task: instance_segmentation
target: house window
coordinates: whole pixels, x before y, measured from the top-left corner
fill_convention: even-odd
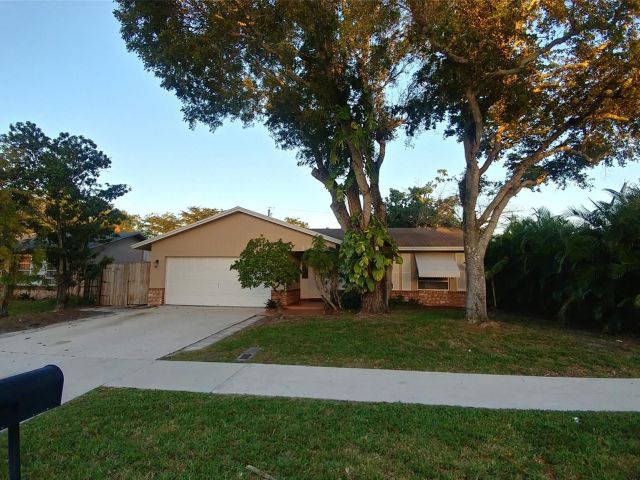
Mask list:
[[[47,268],[45,272],[45,278],[47,281],[51,281],[55,280],[56,274],[57,274],[57,270],[55,269],[48,268],[48,265]]]
[[[29,255],[22,255],[19,261],[18,268],[19,272],[24,273],[30,273],[31,269],[31,256]]]
[[[418,288],[421,290],[429,289],[432,290],[449,290],[449,278],[433,277],[420,277],[418,280]]]
[[[301,271],[301,278],[304,279],[308,279],[308,267],[306,264],[302,264]]]

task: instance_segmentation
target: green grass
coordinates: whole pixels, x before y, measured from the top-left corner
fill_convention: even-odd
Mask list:
[[[21,300],[15,299],[9,301],[9,316],[18,316],[29,315],[53,311],[55,304],[55,299],[37,300]]]
[[[640,477],[640,414],[620,413],[561,413],[472,409],[393,404],[370,404],[272,398],[221,396],[175,392],[100,389],[22,425],[24,479],[228,479],[255,478],[244,467],[252,465],[278,479],[458,479],[462,478],[549,479],[633,479]],[[0,479],[6,476],[5,454],[0,456]],[[0,452],[6,452],[6,434],[0,434]]]
[[[640,343],[634,338],[603,336],[570,330],[532,320],[526,321],[506,317],[500,319],[500,325],[486,328],[468,324],[464,321],[462,312],[451,310],[400,309],[388,315],[370,318],[353,315],[329,316],[314,318],[305,317],[270,320],[246,329],[205,349],[177,354],[169,358],[177,360],[212,361],[233,361],[247,348],[257,346],[263,350],[252,359],[252,362],[348,367],[400,369],[410,370],[563,376],[640,377]]]

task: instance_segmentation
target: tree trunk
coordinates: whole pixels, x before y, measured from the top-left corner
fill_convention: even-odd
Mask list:
[[[497,309],[497,300],[495,286],[495,281],[492,277],[491,282],[491,283],[493,302],[493,308],[496,309]]]
[[[381,282],[376,282],[375,287],[373,292],[367,292],[362,295],[362,304],[361,313],[366,314],[375,314],[386,313],[388,310],[387,291],[386,284],[386,278],[383,278]]]
[[[484,257],[484,252],[470,240],[465,237],[465,251],[466,273],[467,290],[466,301],[466,318],[469,323],[478,323],[488,320],[486,300],[486,287]]]
[[[10,260],[8,271],[2,272],[5,277],[5,282],[0,285],[0,318],[7,317],[9,314],[9,309],[8,307],[10,298],[13,294],[16,286],[19,263],[19,256],[12,254]]]
[[[65,309],[68,303],[68,286],[66,282],[60,281],[57,286],[55,311],[60,311]]]
[[[0,318],[7,317],[9,315],[8,306],[8,302],[10,294],[10,289],[8,285],[2,284],[0,287]]]
[[[64,257],[63,240],[61,232],[58,230],[57,235],[59,252],[58,267],[56,278],[57,287],[55,311],[60,311],[66,308],[68,301],[68,290],[70,286],[67,280],[67,264]]]

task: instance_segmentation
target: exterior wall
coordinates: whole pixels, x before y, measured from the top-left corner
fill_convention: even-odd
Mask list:
[[[214,221],[163,239],[151,244],[151,268],[150,289],[163,289],[165,285],[165,266],[167,257],[238,257],[250,239],[259,237],[261,235],[271,241],[283,240],[293,242],[295,251],[304,251],[311,247],[313,236],[245,214],[240,211]]]
[[[462,291],[440,290],[419,290],[413,291],[393,290],[391,296],[394,297],[402,296],[406,299],[413,300],[425,306],[434,307],[440,307],[465,308],[466,292]]]
[[[19,286],[14,289],[13,296],[17,298],[22,294],[26,293],[32,298],[38,300],[55,298],[57,293],[56,286],[46,286],[34,285],[32,286]]]
[[[272,290],[271,295],[271,300],[278,302],[283,306],[295,305],[300,303],[301,293],[300,288],[289,288],[285,290]]]
[[[320,299],[321,297],[320,292],[317,286],[313,269],[310,266],[308,269],[308,278],[300,278],[300,298],[305,299]]]
[[[149,306],[159,306],[164,304],[164,294],[165,288],[149,288],[147,296]]]
[[[148,261],[149,252],[148,251],[130,248],[134,244],[140,242],[140,238],[136,237],[129,237],[98,246],[93,249],[93,251],[98,254],[95,261],[97,263],[105,257],[111,257],[114,263],[132,263]]]

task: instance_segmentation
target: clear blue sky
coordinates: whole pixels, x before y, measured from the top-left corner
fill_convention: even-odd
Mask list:
[[[10,124],[20,121],[33,121],[52,137],[63,131],[90,137],[112,159],[113,164],[103,181],[128,184],[133,190],[117,202],[117,206],[133,213],[178,211],[192,205],[228,208],[238,205],[264,213],[271,207],[276,217],[297,216],[318,227],[337,226],[329,207],[329,196],[321,184],[311,177],[307,167],[296,167],[295,153],[278,150],[263,126],[243,129],[241,125],[229,124],[212,134],[203,126],[191,131],[182,119],[180,104],[174,96],[161,88],[157,79],[143,68],[140,60],[126,49],[119,33],[119,26],[112,14],[113,4],[109,2],[10,2],[0,0],[0,132],[5,132]],[[415,139],[409,147],[402,138],[390,146],[382,173],[382,185],[385,196],[389,187],[402,188],[433,178],[438,168],[447,168],[452,175],[462,172],[463,164],[460,146],[435,132]],[[568,206],[588,204],[589,199],[607,198],[602,188],[619,188],[625,180],[636,182],[640,176],[640,165],[633,164],[625,168],[598,169],[593,171],[595,187],[591,192],[573,188],[563,191],[549,185],[540,193],[524,193],[512,203],[511,209],[524,214],[537,207],[544,206],[557,213],[564,213]]]

